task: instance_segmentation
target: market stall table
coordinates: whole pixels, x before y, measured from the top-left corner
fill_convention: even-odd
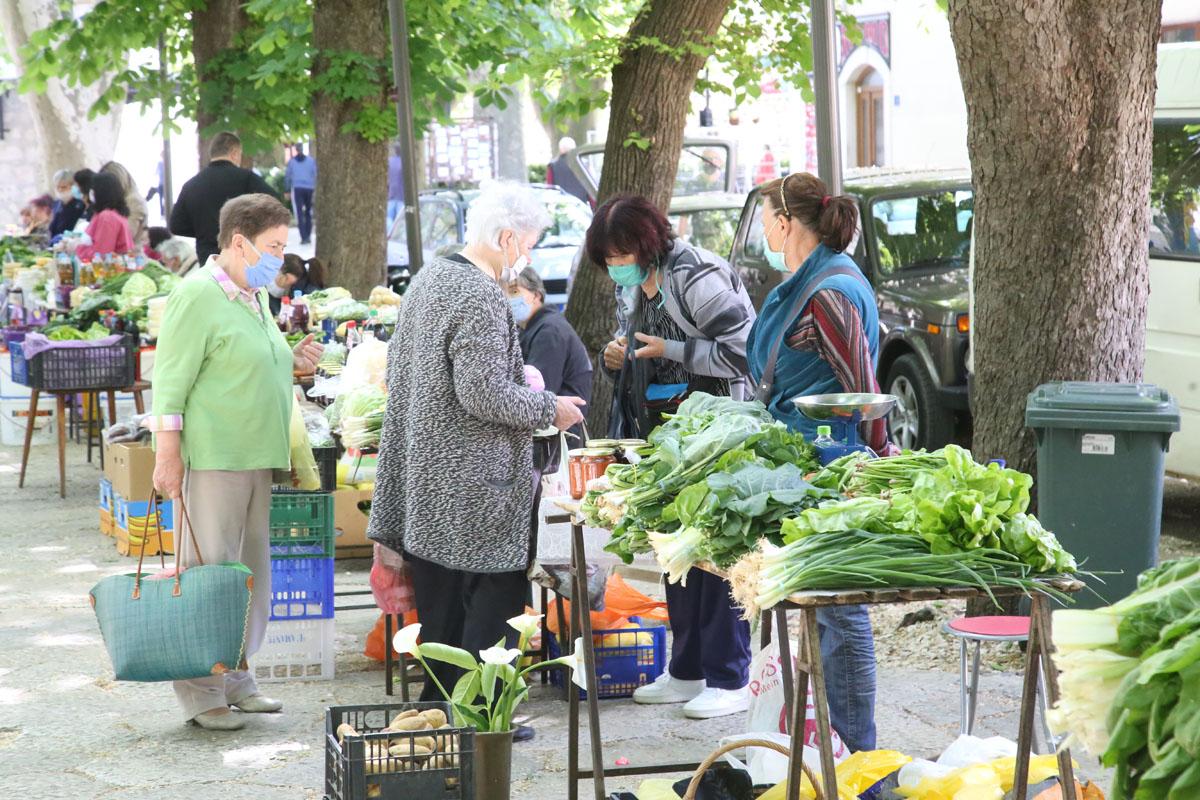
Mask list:
[[[980,588],[958,586],[836,591],[809,591],[796,593],[763,614],[764,644],[769,638],[771,617],[780,633],[780,656],[783,664],[792,659],[787,624],[788,611],[800,612],[800,649],[793,671],[784,670],[783,684],[791,731],[803,730],[807,703],[795,700],[811,680],[817,731],[829,730],[828,700],[820,656],[816,612],[818,608],[843,605],[872,605],[943,599],[967,600],[989,596]],[[1039,674],[1044,675],[1048,706],[1059,698],[1056,674],[1050,659],[1050,610],[1047,596],[1035,592],[1031,597],[1030,628],[1023,678],[1013,796],[1024,798],[1032,749]],[[592,770],[580,770],[578,762],[579,690],[572,681],[569,692],[568,793],[570,800],[578,799],[578,780],[592,778],[596,800],[605,800],[605,776],[647,775],[696,770],[700,763],[681,763],[605,768],[600,733],[598,691],[590,691],[587,698]],[[577,596],[586,596],[587,562],[582,522],[568,511],[546,513],[546,524],[570,522],[572,542],[570,591]],[[571,603],[572,629],[580,631],[585,673],[590,687],[597,686],[590,614],[582,614],[578,603]],[[823,735],[818,742],[821,787],[825,797],[838,797],[831,740]],[[801,781],[803,741],[801,736],[792,736],[787,800],[799,800]],[[1077,800],[1070,750],[1063,748],[1057,755],[1064,800]],[[1064,593],[1076,593],[1085,587],[1081,581],[1066,577],[1046,579],[1047,586]],[[995,587],[990,590],[993,597],[1020,595],[1021,590]],[[723,578],[726,574],[710,565],[696,565]]]

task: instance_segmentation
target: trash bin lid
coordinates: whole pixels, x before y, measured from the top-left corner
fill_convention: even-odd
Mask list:
[[[1171,407],[1171,396],[1164,390],[1152,384],[1110,383],[1069,381],[1046,384],[1038,387],[1030,398],[1030,405],[1035,404],[1044,408],[1133,412],[1163,412]]]
[[[1117,430],[1178,431],[1180,422],[1178,405],[1167,391],[1153,384],[1115,383],[1064,381],[1044,384],[1036,388],[1028,397],[1026,409],[1026,424],[1032,427],[1084,427],[1101,429],[1108,427]]]

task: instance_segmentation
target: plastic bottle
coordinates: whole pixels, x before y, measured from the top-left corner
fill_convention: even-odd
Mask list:
[[[345,342],[347,351],[351,350],[356,346],[361,343],[362,339],[357,327],[356,321],[352,320],[346,323],[346,329]]]
[[[819,447],[834,445],[836,442],[832,437],[832,430],[831,426],[822,425],[817,427],[817,436],[814,441],[814,446]]]
[[[283,297],[281,301],[281,307],[277,319],[277,323],[281,331],[287,333],[291,331],[292,315],[291,299],[287,297]]]
[[[309,321],[310,317],[307,303],[303,298],[302,294],[298,289],[294,293],[291,304],[291,330],[306,333],[309,328]]]

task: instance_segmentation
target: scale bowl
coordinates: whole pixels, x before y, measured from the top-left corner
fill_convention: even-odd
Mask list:
[[[863,393],[837,393],[796,397],[791,401],[803,415],[813,420],[822,421],[833,419],[855,419],[859,421],[873,420],[886,416],[899,401],[895,395]]]

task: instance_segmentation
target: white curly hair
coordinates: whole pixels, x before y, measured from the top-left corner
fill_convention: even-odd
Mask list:
[[[510,181],[497,181],[482,183],[480,195],[470,204],[466,221],[466,242],[498,249],[500,233],[505,230],[513,230],[520,233],[540,232],[549,226],[553,221],[544,204],[530,187]]]

